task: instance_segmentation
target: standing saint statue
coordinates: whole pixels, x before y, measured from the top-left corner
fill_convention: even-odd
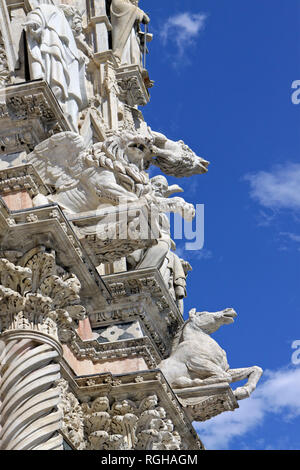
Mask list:
[[[58,7],[50,4],[41,4],[28,14],[26,24],[29,59],[32,80],[41,79],[46,80],[64,111],[68,116],[70,122],[74,130],[78,131],[78,112],[87,105],[87,100],[85,88],[85,62],[82,58],[78,50],[72,29],[62,10]]]
[[[142,47],[139,36],[140,27],[140,23],[148,24],[151,21],[147,14],[138,7],[138,0],[112,0],[111,7],[112,41],[113,54],[120,60],[121,64],[133,64],[142,65]]]

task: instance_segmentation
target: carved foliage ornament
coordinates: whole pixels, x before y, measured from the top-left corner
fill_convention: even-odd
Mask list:
[[[5,47],[2,36],[1,31],[0,32],[0,88],[2,88],[6,86],[10,81],[11,74],[8,67],[7,57]]]
[[[82,404],[82,409],[84,413],[84,420],[85,432],[88,441],[87,448],[93,450],[180,450],[181,446],[181,439],[179,433],[174,430],[174,425],[170,419],[168,419],[164,408],[160,407],[158,397],[155,395],[149,396],[138,402],[127,400],[114,401],[111,406],[107,397],[99,397],[90,403],[86,403]]]
[[[97,397],[90,402],[80,404],[77,398],[70,390],[66,380],[61,379],[56,382],[61,392],[61,401],[59,407],[63,415],[62,432],[77,450],[181,450],[181,439],[179,434],[174,428],[174,423],[168,418],[164,409],[159,404],[157,395],[148,396],[141,400],[135,402],[129,399],[110,402],[107,397]]]
[[[79,293],[81,286],[77,277],[73,274],[68,273],[62,268],[57,266],[54,252],[47,252],[42,246],[25,254],[16,265],[4,258],[0,258],[0,318],[1,332],[16,330],[29,330],[43,333],[63,342],[69,341],[75,334],[73,330],[77,327],[75,321],[85,318],[85,309],[81,306]]]

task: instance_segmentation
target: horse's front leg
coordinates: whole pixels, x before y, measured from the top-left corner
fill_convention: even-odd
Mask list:
[[[237,382],[246,379],[248,379],[247,383],[243,386],[238,388],[233,392],[237,400],[241,400],[249,397],[256,388],[258,382],[263,372],[261,368],[257,366],[253,366],[253,367],[229,370],[227,371],[230,375],[232,379],[232,382]]]

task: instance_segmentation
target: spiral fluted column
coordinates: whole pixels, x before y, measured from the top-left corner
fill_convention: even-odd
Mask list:
[[[72,337],[75,326],[74,319],[83,319],[86,311],[79,303],[80,283],[75,275],[66,272],[57,266],[54,252],[47,252],[46,248],[42,246],[33,249],[21,258],[18,265],[0,257],[0,433],[0,450],[55,450],[62,449],[63,438],[60,432],[63,417],[59,407],[61,399],[61,390],[56,384],[60,377],[60,361],[63,354],[61,342],[66,342]]]
[[[62,448],[62,438],[58,431],[61,425],[61,412],[57,410],[60,400],[60,389],[52,385],[60,378],[60,365],[54,362],[59,356],[58,351],[50,344],[44,343],[40,344],[32,339],[8,339],[3,349],[0,366],[0,420],[1,424],[0,439],[0,450],[57,450]]]

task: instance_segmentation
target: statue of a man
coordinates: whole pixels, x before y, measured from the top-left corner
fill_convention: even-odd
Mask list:
[[[84,76],[85,76],[85,63],[79,53],[72,29],[62,10],[58,7],[50,4],[41,4],[28,14],[26,24],[30,66],[32,79],[43,79],[47,81],[58,101],[68,116],[73,127],[77,132],[78,120],[78,112],[87,105]]]
[[[178,185],[169,186],[166,178],[162,174],[154,177],[150,180],[153,191],[153,195],[154,199],[158,205],[158,212],[153,213],[157,215],[160,234],[156,245],[150,248],[144,254],[142,250],[138,250],[130,255],[127,259],[128,265],[132,269],[140,269],[152,267],[158,268],[165,282],[181,313],[183,314],[183,300],[186,296],[186,280],[188,272],[192,269],[188,262],[180,259],[172,250],[177,248],[171,237],[169,218],[159,206],[159,201],[166,206],[164,210],[168,210],[167,204],[167,198],[174,193],[183,191]],[[194,212],[194,207],[190,204],[186,203],[183,198],[172,198],[170,202],[169,210],[176,212],[177,208],[181,207],[183,214],[185,210],[187,219],[193,218]],[[173,200],[174,204],[172,209]]]
[[[148,24],[151,21],[147,14],[138,7],[138,0],[112,0],[111,7],[112,41],[113,52],[121,64],[133,64],[142,65],[142,48],[139,37],[139,33],[140,23]]]

